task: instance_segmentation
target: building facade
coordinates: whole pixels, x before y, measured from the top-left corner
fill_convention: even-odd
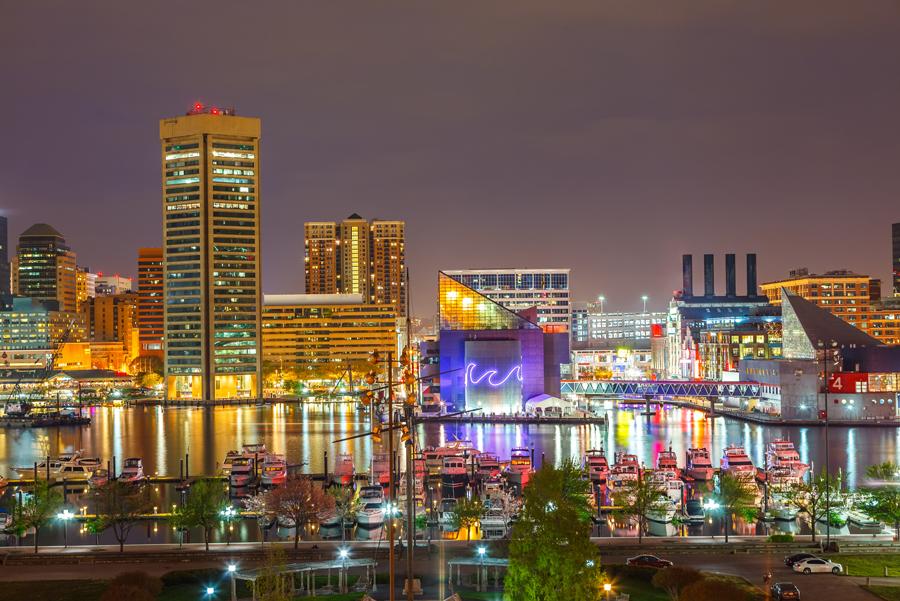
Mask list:
[[[164,323],[166,395],[170,399],[214,400],[262,397],[259,170],[260,119],[235,115],[233,110],[197,105],[185,116],[160,120],[163,191],[162,210],[164,225]]]
[[[80,311],[83,303],[89,298],[96,296],[96,286],[97,274],[90,272],[89,268],[78,266],[76,269],[76,309]]]
[[[334,294],[338,292],[337,256],[339,251],[337,224],[333,222],[306,222],[304,226],[304,260],[305,290],[307,294]]]
[[[99,295],[89,299],[82,307],[82,316],[87,338],[90,342],[120,342],[128,363],[139,355],[140,350],[138,320],[138,296],[132,292],[113,295]]]
[[[48,224],[39,223],[33,225],[20,235],[13,264],[13,290],[16,295],[54,303],[62,312],[73,312],[77,311],[76,290],[76,255],[67,245],[64,238],[58,231]]]
[[[118,274],[106,275],[98,273],[94,285],[95,295],[115,295],[133,292],[133,285],[132,278],[121,276]]]
[[[666,312],[601,312],[595,303],[575,303],[572,308],[571,319],[571,333],[573,349],[578,348],[604,347],[619,344],[626,344],[648,349],[653,325],[665,324],[667,316]]]
[[[396,314],[392,305],[366,303],[361,294],[292,294],[268,295],[264,296],[262,323],[263,355],[265,361],[276,365],[282,370],[290,368],[300,369],[318,366],[332,366],[342,369],[350,366],[357,368],[365,363],[373,350],[383,353],[397,349]]]
[[[0,296],[10,296],[12,293],[12,287],[10,261],[8,243],[8,222],[5,216],[0,215]]]
[[[138,306],[137,317],[141,355],[163,357],[164,306],[163,302],[164,294],[164,287],[163,252],[162,248],[140,248],[138,254]]]
[[[536,323],[547,332],[568,332],[571,320],[570,293],[570,269],[467,269],[465,270],[444,270],[443,273],[513,312],[517,313],[535,308],[537,312]]]

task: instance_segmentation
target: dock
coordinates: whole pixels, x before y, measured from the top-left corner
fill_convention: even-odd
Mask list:
[[[553,425],[603,425],[607,424],[605,416],[593,415],[548,417],[527,414],[519,415],[483,415],[477,413],[447,416],[443,415],[427,416],[428,422],[483,424],[520,424]]]

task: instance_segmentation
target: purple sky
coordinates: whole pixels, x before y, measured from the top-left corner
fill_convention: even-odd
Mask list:
[[[890,222],[900,219],[900,16],[893,2],[524,2],[262,2],[12,2],[0,20],[0,112],[4,117],[0,147],[0,206],[9,217],[12,239],[33,222],[46,221],[62,231],[84,264],[96,270],[134,274],[137,247],[161,243],[158,118],[185,113],[196,99],[263,118],[262,181],[264,291],[286,292],[302,290],[302,225],[305,220],[340,219],[355,211],[366,217],[405,218],[416,314],[428,314],[434,305],[437,269],[475,267],[570,267],[576,300],[606,294],[608,310],[640,308],[639,295],[650,294],[650,306],[660,309],[680,282],[680,253],[759,252],[760,281],[782,277],[791,267],[848,268],[884,278],[889,292]],[[695,256],[695,290],[701,289],[700,258]],[[743,257],[738,258],[739,291],[743,291]]]

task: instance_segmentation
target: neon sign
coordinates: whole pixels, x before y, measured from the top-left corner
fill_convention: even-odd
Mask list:
[[[520,382],[522,382],[522,368],[521,364],[513,367],[501,378],[497,379],[498,373],[498,369],[488,369],[476,376],[475,373],[478,366],[473,361],[467,364],[465,371],[465,388],[470,384],[477,385],[483,382],[492,387],[500,387],[514,377]]]

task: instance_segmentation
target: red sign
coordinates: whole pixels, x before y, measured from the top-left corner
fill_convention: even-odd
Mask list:
[[[867,391],[869,374],[857,372],[838,372],[836,373],[830,373],[828,377],[828,391],[839,393],[851,393]]]
[[[658,338],[662,337],[665,335],[663,331],[663,324],[651,324],[651,337]]]

